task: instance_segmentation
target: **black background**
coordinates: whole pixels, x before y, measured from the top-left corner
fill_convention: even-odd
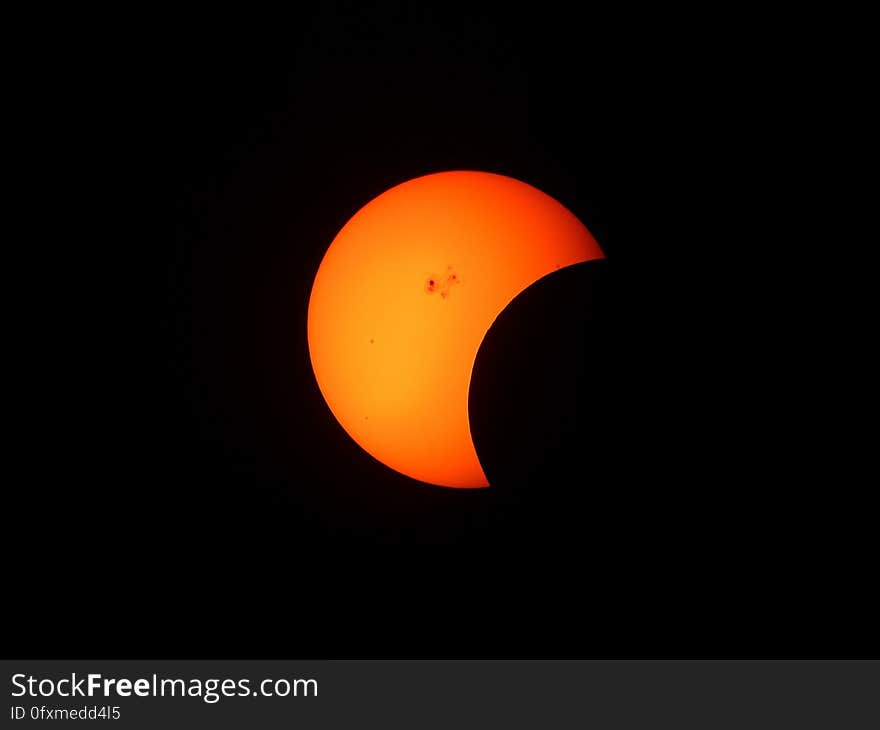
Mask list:
[[[8,602],[14,650],[24,656],[180,657],[861,656],[877,650],[866,634],[865,507],[837,452],[820,375],[829,340],[815,328],[828,281],[804,288],[798,262],[819,248],[822,232],[797,227],[805,186],[784,102],[800,81],[796,59],[773,65],[780,30],[762,17],[586,5],[582,8],[320,3],[282,16],[55,18],[51,33],[35,33],[18,79],[26,90],[23,189],[29,202],[23,249],[33,255],[17,322],[23,324],[20,434],[24,463],[8,488]],[[324,404],[311,373],[305,335],[306,306],[313,276],[334,234],[360,207],[387,188],[416,176],[448,169],[487,170],[526,181],[561,201],[590,228],[608,258],[555,274],[512,303],[487,336],[474,372],[470,405],[475,442],[493,488],[451,491],[414,482],[376,463],[347,437]]]

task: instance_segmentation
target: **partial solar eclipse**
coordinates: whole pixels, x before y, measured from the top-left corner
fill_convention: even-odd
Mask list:
[[[586,227],[560,203],[532,186],[506,176],[474,171],[450,171],[419,177],[391,188],[360,209],[334,238],[320,265],[311,292],[308,311],[308,347],[318,386],[332,413],[350,436],[378,461],[414,479],[445,487],[476,488],[489,486],[471,437],[468,414],[468,394],[473,366],[482,340],[496,318],[515,297],[537,280],[563,267],[604,257],[601,249]]]

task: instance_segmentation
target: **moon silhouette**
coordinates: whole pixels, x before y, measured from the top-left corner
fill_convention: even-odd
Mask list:
[[[308,311],[308,347],[317,384],[330,409],[345,431],[369,454],[392,469],[417,480],[446,487],[477,488],[489,486],[472,440],[468,415],[468,393],[474,362],[484,337],[498,315],[521,292],[547,274],[574,264],[604,257],[600,247],[585,226],[559,202],[530,185],[503,175],[473,171],[450,171],[423,176],[395,186],[361,208],[335,237],[321,262],[312,287]]]

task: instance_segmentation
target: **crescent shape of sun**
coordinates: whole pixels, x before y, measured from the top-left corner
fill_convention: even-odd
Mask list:
[[[316,381],[330,409],[347,433],[366,451],[385,465],[417,480],[447,487],[476,488],[489,486],[471,437],[468,413],[468,392],[474,363],[483,338],[499,314],[519,293],[544,276],[563,267],[604,257],[600,247],[585,226],[559,202],[533,187],[510,177],[475,171],[453,171],[427,175],[399,184],[369,202],[352,217],[333,240],[316,273],[308,308],[308,346]]]

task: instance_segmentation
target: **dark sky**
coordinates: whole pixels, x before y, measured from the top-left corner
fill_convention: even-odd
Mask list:
[[[792,236],[788,159],[772,105],[776,88],[761,71],[758,19],[585,4],[578,13],[545,3],[527,9],[325,2],[279,17],[122,17],[112,24],[71,17],[71,32],[37,43],[21,74],[33,103],[26,144],[34,283],[25,313],[27,389],[33,400],[20,419],[29,466],[9,508],[20,655],[145,657],[506,656],[703,656],[860,655],[877,649],[863,640],[861,562],[867,533],[850,525],[855,501],[835,462],[808,447],[817,400],[806,399],[788,344],[810,325],[791,303],[797,263],[780,272]],[[491,330],[478,360],[470,399],[475,438],[494,489],[467,493],[417,484],[383,467],[359,449],[332,418],[313,381],[305,338],[306,305],[313,275],[334,234],[363,204],[399,181],[450,168],[510,174],[556,197],[589,227],[608,259],[562,272],[518,299]],[[815,498],[802,484],[803,466],[825,489]]]

